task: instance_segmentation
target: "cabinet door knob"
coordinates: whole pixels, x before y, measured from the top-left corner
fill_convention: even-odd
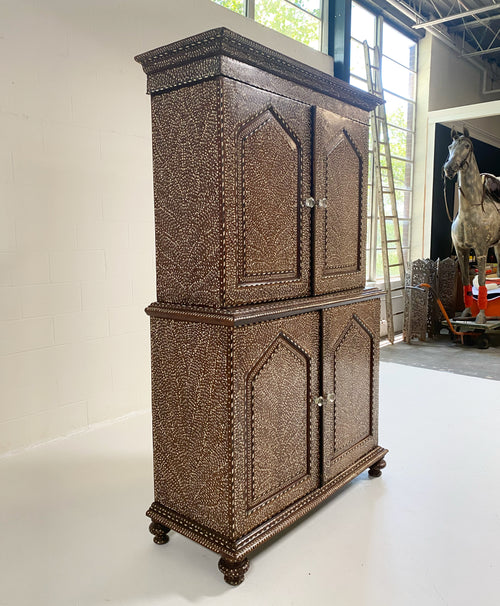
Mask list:
[[[308,197],[305,201],[304,199],[303,205],[309,208],[314,208],[312,207],[317,206],[320,208],[326,208],[327,198],[322,198],[318,200],[316,200],[312,197]]]
[[[322,396],[315,398],[315,403],[318,407],[322,407],[324,404],[329,403],[333,403],[335,400],[335,394],[333,393],[329,393],[325,398]]]

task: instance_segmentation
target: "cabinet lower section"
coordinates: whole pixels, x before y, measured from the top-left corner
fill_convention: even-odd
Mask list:
[[[157,536],[165,536],[170,529],[174,530],[213,551],[221,555],[221,562],[234,563],[233,571],[238,569],[237,564],[241,563],[241,570],[237,575],[226,574],[219,562],[219,567],[224,574],[226,581],[230,584],[237,584],[241,583],[248,568],[247,555],[258,546],[293,524],[310,512],[361,473],[368,468],[370,476],[377,477],[381,476],[381,469],[385,467],[384,457],[389,451],[381,447],[377,447],[326,484],[300,499],[250,532],[236,539],[229,538],[185,517],[155,501],[145,514],[152,519],[150,530],[155,536],[155,541],[159,544],[166,543],[169,538],[157,540]]]
[[[229,583],[243,580],[245,554],[301,517],[365,469],[374,468],[387,452],[378,446],[378,337],[380,313],[378,291],[363,291],[341,298],[333,296],[307,300],[226,311],[151,306],[148,311],[151,317],[154,469],[155,501],[148,512],[152,520],[151,529],[157,543],[166,543],[171,528],[221,554],[220,567]]]

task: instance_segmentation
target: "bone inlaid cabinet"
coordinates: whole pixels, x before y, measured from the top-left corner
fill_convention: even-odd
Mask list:
[[[157,301],[146,309],[151,319],[154,473],[155,500],[148,511],[155,543],[167,543],[170,528],[220,554],[219,567],[228,583],[240,584],[248,567],[247,555],[256,547],[302,517],[367,468],[372,476],[380,475],[386,450],[377,445],[379,290],[365,288],[365,209],[369,112],[377,102],[375,97],[221,27],[136,57],[147,75],[147,91],[151,95],[157,284]]]

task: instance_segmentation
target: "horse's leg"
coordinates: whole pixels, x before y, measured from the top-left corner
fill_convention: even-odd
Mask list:
[[[476,323],[486,323],[486,317],[485,312],[487,305],[487,290],[485,284],[487,250],[479,250],[479,255],[476,250],[476,256],[478,267],[478,277],[479,287],[478,304],[479,312],[476,318]]]
[[[472,302],[472,287],[470,279],[469,266],[469,256],[470,250],[467,248],[459,248],[455,245],[462,278],[463,288],[463,295],[465,307],[461,315],[463,317],[470,317],[472,314],[470,309]]]
[[[500,268],[500,242],[498,242],[494,247],[494,251],[497,263],[497,275]]]

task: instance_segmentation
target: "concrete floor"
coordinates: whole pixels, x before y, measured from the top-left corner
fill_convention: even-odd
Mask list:
[[[500,381],[500,333],[490,336],[491,346],[487,349],[479,349],[475,346],[463,345],[452,341],[449,335],[441,335],[425,341],[414,339],[408,344],[400,340],[392,345],[382,346],[380,357],[381,361],[389,362],[472,376]]]
[[[495,606],[499,604],[500,554],[500,499],[498,439],[500,432],[499,382],[390,363],[381,363],[380,444],[390,449],[386,468],[380,479],[369,479],[366,472],[310,516],[251,556],[251,565],[244,584],[234,589],[225,584],[217,568],[218,556],[175,533],[166,546],[153,545],[144,513],[152,498],[150,419],[146,413],[0,459],[0,538],[0,606],[102,606],[113,604],[128,606],[213,605],[466,606]]]

